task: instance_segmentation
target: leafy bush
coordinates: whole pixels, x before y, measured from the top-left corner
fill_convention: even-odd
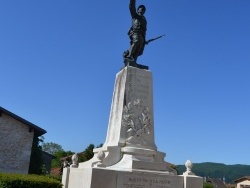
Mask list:
[[[205,182],[203,185],[203,188],[213,188],[213,185],[210,184]]]
[[[62,188],[62,184],[58,181],[56,179],[45,176],[31,175],[13,174],[1,174],[0,172],[0,188]]]

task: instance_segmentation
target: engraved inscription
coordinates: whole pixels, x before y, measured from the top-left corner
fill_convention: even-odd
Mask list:
[[[151,79],[148,77],[144,75],[136,74],[129,74],[132,76],[129,78],[133,79],[129,81],[129,95],[132,99],[139,98],[145,101],[149,99],[148,98],[150,93],[150,86],[149,84]]]
[[[158,177],[146,176],[139,176],[133,175],[135,176],[125,176],[124,175],[122,184],[123,188],[171,188],[171,181],[166,178],[161,177],[157,176]]]

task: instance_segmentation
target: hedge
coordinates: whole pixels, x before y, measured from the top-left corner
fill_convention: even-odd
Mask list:
[[[62,188],[62,184],[57,180],[48,176],[31,175],[15,174],[6,174],[0,173],[0,188]]]

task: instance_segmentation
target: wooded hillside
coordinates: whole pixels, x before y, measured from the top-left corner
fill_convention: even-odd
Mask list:
[[[234,180],[244,176],[250,176],[250,165],[242,165],[238,164],[234,165],[227,165],[219,163],[215,163],[208,162],[204,163],[194,163],[192,171],[197,175],[203,177],[217,178],[221,178],[225,177],[226,183],[234,183]],[[178,174],[182,174],[186,169],[185,165],[176,165],[178,168]]]

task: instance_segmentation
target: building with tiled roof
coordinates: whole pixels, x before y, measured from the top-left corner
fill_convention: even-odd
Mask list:
[[[250,188],[250,176],[246,176],[242,177],[234,181],[237,183],[237,188]]]
[[[227,187],[223,181],[219,178],[206,178],[206,182],[212,185],[213,185],[214,188],[227,188]]]
[[[9,173],[15,173],[28,174],[29,170],[30,160],[31,154],[31,150],[34,139],[46,133],[47,132],[43,129],[7,110],[1,107],[0,108],[0,172]]]
[[[235,184],[225,184],[227,188],[236,188],[238,186]]]

